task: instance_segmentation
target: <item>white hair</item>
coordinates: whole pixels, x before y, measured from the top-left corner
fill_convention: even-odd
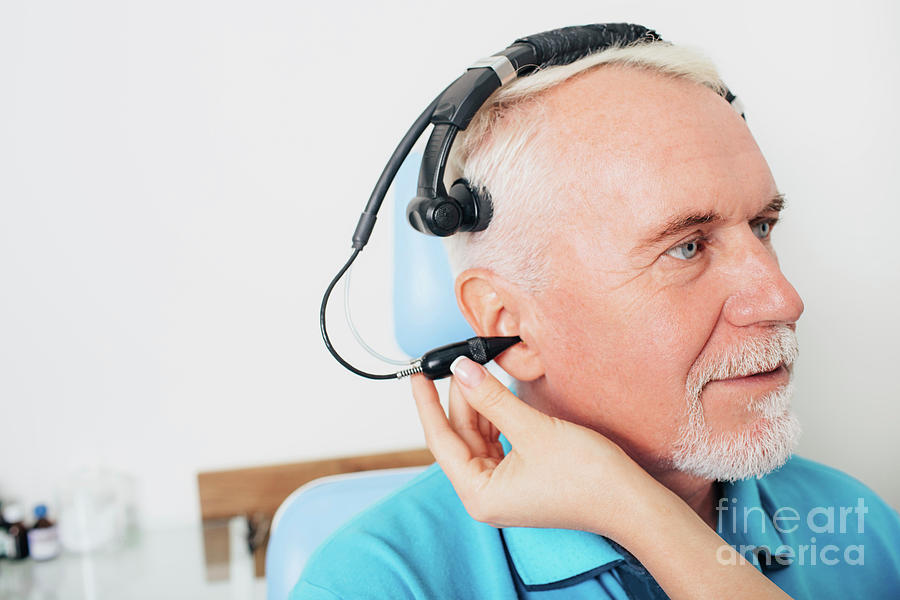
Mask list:
[[[563,207],[557,197],[565,185],[555,173],[554,157],[545,155],[539,142],[541,125],[546,107],[542,94],[575,76],[602,65],[622,65],[651,71],[704,85],[721,94],[725,88],[712,62],[697,50],[664,42],[652,42],[623,46],[616,46],[594,53],[567,65],[549,67],[517,80],[497,90],[476,113],[466,130],[459,132],[449,156],[445,176],[447,190],[457,178],[464,177],[474,188],[487,190],[493,203],[493,217],[487,229],[480,232],[462,232],[443,239],[454,277],[467,268],[485,267],[530,292],[537,293],[547,288],[550,271],[548,248],[552,240],[552,223]]]

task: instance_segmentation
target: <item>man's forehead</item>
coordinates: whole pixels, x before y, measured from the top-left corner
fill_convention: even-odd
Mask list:
[[[665,122],[678,122],[690,117],[698,110],[702,113],[715,106],[740,119],[724,98],[708,87],[686,78],[669,75],[648,68],[615,64],[605,64],[586,71],[552,88],[543,98],[549,109],[544,116],[560,125],[569,125],[569,133],[586,132],[599,126],[605,128],[604,133],[613,135],[620,134],[636,142],[659,136],[660,132],[657,128]]]
[[[710,88],[686,78],[667,75],[645,68],[608,64],[584,72],[549,90],[540,103],[542,110],[532,116],[540,119],[543,132],[541,143],[549,146],[550,159],[570,159],[577,155],[594,159],[612,156],[631,156],[645,160],[658,160],[696,144],[696,138],[714,139],[717,144],[729,144],[727,137],[738,131],[749,137],[746,126],[727,101]],[[732,126],[728,132],[722,130],[722,122],[729,122]]]
[[[547,159],[553,161],[563,201],[575,201],[581,218],[615,222],[617,233],[629,233],[635,243],[680,219],[725,217],[763,210],[778,193],[765,160],[742,119],[714,91],[696,83],[628,67],[605,66],[554,89],[547,112],[550,144]]]

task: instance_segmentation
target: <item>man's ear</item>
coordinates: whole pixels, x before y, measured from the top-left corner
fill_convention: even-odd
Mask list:
[[[477,268],[466,270],[458,276],[455,283],[455,291],[458,305],[463,315],[479,337],[520,336],[523,342],[515,344],[495,359],[496,363],[514,378],[521,381],[532,381],[544,375],[544,368],[536,347],[532,329],[534,324],[520,291],[488,269]]]

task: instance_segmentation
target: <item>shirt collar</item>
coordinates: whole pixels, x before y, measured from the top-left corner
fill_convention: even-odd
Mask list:
[[[562,529],[519,527],[507,527],[500,529],[507,551],[521,581],[528,591],[532,591],[572,585],[597,576],[602,572],[615,566],[625,558],[614,549],[604,537],[590,532]],[[504,436],[499,436],[505,455],[512,447]]]
[[[527,590],[534,591],[570,586],[595,577],[625,561],[625,557],[613,547],[605,537],[594,533],[574,530],[521,527],[505,527],[501,532],[510,559],[520,580]],[[718,534],[739,550],[741,545],[762,548],[774,555],[783,542],[773,522],[769,505],[761,496],[758,478],[749,478],[733,482],[721,482],[717,529]],[[789,563],[783,556],[781,562],[772,559],[767,566],[760,554],[759,563],[754,562],[758,569],[767,571],[782,568]],[[509,452],[511,445],[502,433],[499,438],[505,454]],[[748,520],[744,526],[744,514]]]
[[[721,491],[717,505],[717,533],[750,560],[762,571],[777,570],[786,566],[791,562],[788,555],[778,552],[785,544],[774,522],[772,504],[760,485],[762,479],[751,477],[733,482],[721,482]],[[747,550],[752,548],[757,557],[757,561],[747,555]],[[775,555],[780,560],[774,560]]]

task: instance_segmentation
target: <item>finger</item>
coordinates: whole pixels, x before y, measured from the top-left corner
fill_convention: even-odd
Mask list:
[[[465,357],[459,357],[450,367],[459,384],[459,389],[467,402],[479,413],[488,419],[509,441],[512,446],[525,443],[534,436],[537,430],[546,424],[547,416],[519,399],[481,365]]]
[[[433,382],[420,373],[411,378],[412,389],[429,448],[461,499],[470,497],[473,489],[483,488],[485,480],[490,478],[490,473],[502,458],[474,457],[465,442],[452,428],[440,404],[439,396]]]
[[[501,458],[504,456],[504,449],[502,444],[499,440],[499,436],[500,432],[493,424],[490,424],[490,430],[491,430],[489,439],[491,440],[491,445],[493,452],[492,456],[495,456]]]
[[[503,458],[504,454],[502,445],[499,441],[499,431],[485,416],[478,414],[479,429],[483,437],[487,442],[489,456],[497,458]]]
[[[421,423],[422,423],[427,445],[437,461],[450,479],[455,480],[466,471],[466,465],[473,455],[468,446],[464,441],[452,428],[440,403],[439,395],[433,382],[420,373],[411,377],[411,385]]]
[[[490,421],[482,415],[478,414],[477,420],[478,422],[478,428],[483,438],[484,438],[490,441],[494,439],[492,436],[494,428]]]
[[[455,378],[451,378],[449,389],[449,420],[452,427],[468,445],[474,455],[479,456],[489,456],[489,437],[484,434],[484,424],[487,420],[476,412],[466,401]]]

